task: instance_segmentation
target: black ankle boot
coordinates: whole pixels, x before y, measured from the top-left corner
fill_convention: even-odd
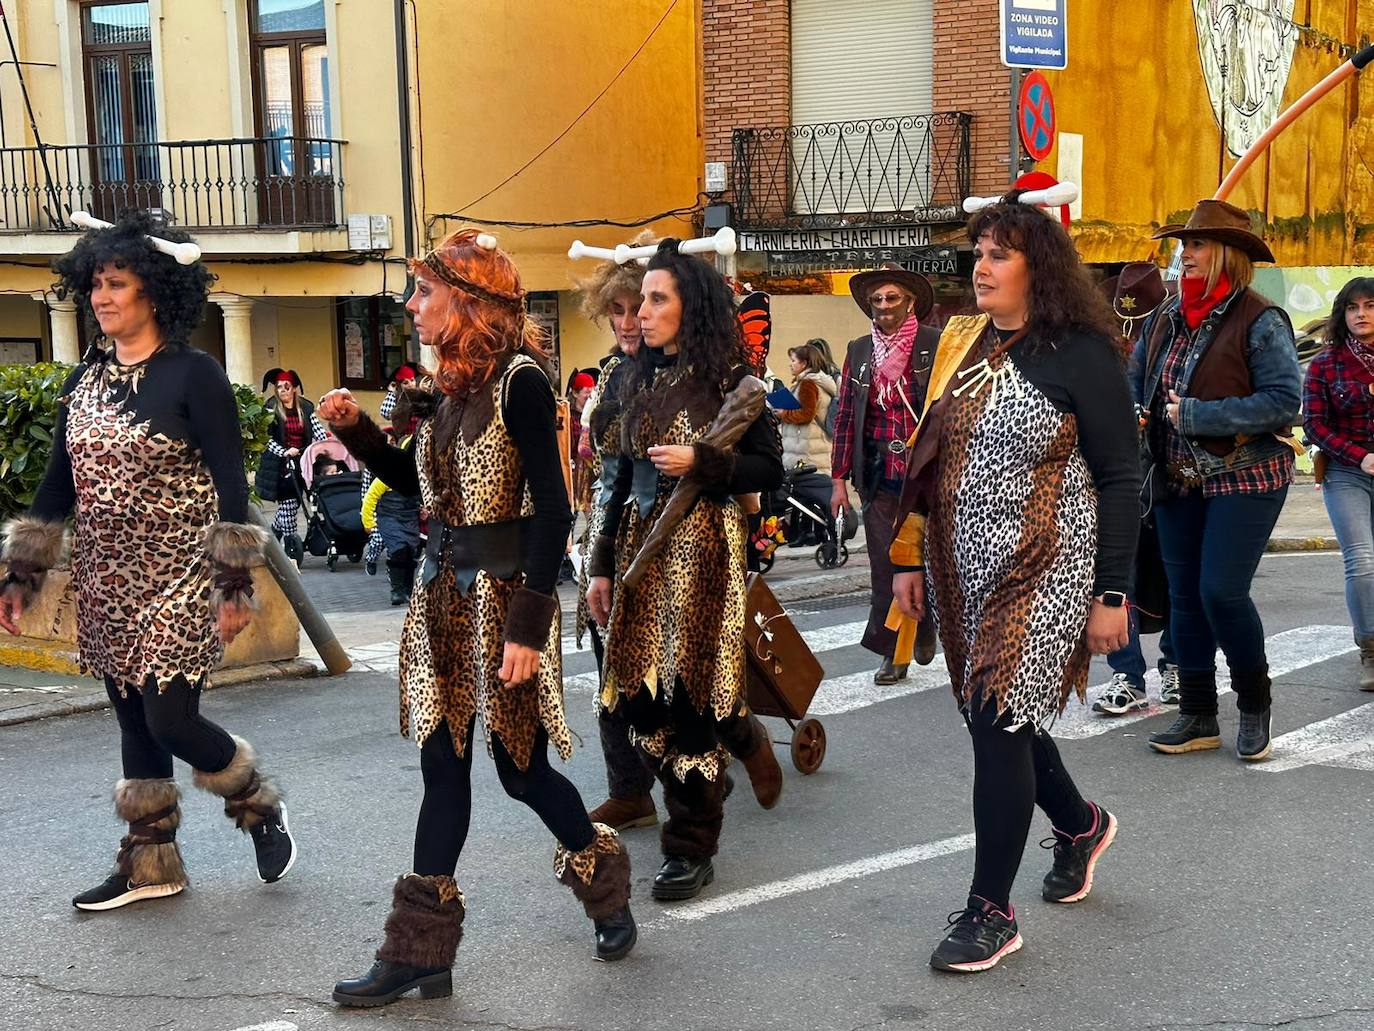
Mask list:
[[[1216,749],[1220,747],[1219,725],[1216,716],[1180,714],[1167,730],[1149,735],[1148,744],[1159,753],[1175,754],[1193,751]]]
[[[1236,744],[1236,754],[1241,760],[1249,762],[1259,762],[1268,758],[1272,749],[1271,726],[1271,708],[1267,708],[1259,713],[1240,712]]]
[[[631,951],[637,940],[637,928],[629,906],[627,906],[605,918],[594,920],[596,955],[596,960],[610,962],[621,959]]]
[[[452,995],[452,978],[451,967],[420,967],[377,959],[366,974],[336,983],[332,996],[335,1002],[351,1007],[380,1007],[388,1004],[410,991],[418,988],[422,999],[444,998]]]
[[[664,901],[692,899],[705,887],[714,881],[714,871],[711,859],[695,860],[679,856],[667,856],[653,882],[652,895],[654,899]]]

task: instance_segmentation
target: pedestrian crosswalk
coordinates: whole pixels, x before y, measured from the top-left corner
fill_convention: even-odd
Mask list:
[[[864,710],[910,696],[949,689],[950,680],[941,655],[927,667],[911,665],[907,679],[892,685],[874,685],[875,658],[858,647],[866,623],[864,619],[824,622],[830,613],[812,613],[795,617],[805,639],[827,670],[847,670],[824,678],[807,715],[829,717]],[[1374,772],[1374,702],[1275,736],[1273,759],[1250,768],[1267,772],[1281,772],[1316,765]],[[1292,628],[1270,635],[1265,645],[1275,681],[1356,651],[1349,626],[1317,624]],[[1151,703],[1146,711],[1108,719],[1090,711],[1090,703],[1106,684],[1090,685],[1088,705],[1073,699],[1050,730],[1060,740],[1077,741],[1121,732],[1145,720],[1173,712],[1159,706],[1159,674],[1152,670],[1146,677]],[[565,693],[571,698],[591,699],[600,683],[586,647],[579,653],[570,634],[563,639],[566,665],[579,671],[565,674]],[[359,667],[383,674],[397,671],[397,644],[387,640],[350,652]],[[1228,695],[1231,690],[1224,657],[1218,652],[1218,695]]]

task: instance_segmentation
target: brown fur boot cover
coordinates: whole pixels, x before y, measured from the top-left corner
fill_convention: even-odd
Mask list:
[[[661,846],[664,855],[679,856],[695,861],[705,860],[716,854],[723,821],[724,775],[709,781],[698,772],[690,772],[682,782],[665,766],[660,775],[668,817],[661,829]]]
[[[179,793],[174,781],[161,779],[122,779],[116,785],[114,799],[116,815],[129,824],[129,832],[122,840],[116,860],[116,872],[128,878],[136,885],[186,884],[188,880],[175,836],[180,820]]]
[[[409,874],[398,879],[393,890],[393,906],[384,924],[385,938],[375,957],[380,960],[425,968],[452,967],[462,934],[462,924],[465,914],[464,898],[452,877]]]
[[[587,916],[593,920],[605,919],[625,908],[629,903],[631,891],[631,873],[629,857],[614,829],[604,824],[593,824],[596,834],[593,843],[579,852],[571,852],[560,844],[555,851],[554,868],[556,877],[571,889],[575,897],[582,902]]]
[[[254,749],[248,742],[236,735],[231,735],[237,746],[235,755],[224,769],[213,773],[194,771],[193,780],[197,787],[225,798],[225,814],[233,820],[238,828],[245,832],[267,819],[277,816],[282,797],[274,782],[259,773]]]

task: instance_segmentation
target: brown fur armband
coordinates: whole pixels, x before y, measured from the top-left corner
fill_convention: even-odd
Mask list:
[[[207,555],[216,566],[222,569],[243,569],[259,564],[267,538],[265,530],[255,525],[220,521],[210,526],[206,532],[205,543]]]
[[[733,452],[728,452],[698,440],[693,446],[695,457],[694,465],[688,476],[709,490],[726,490],[734,473],[735,459]]]
[[[3,527],[3,559],[12,563],[24,563],[42,573],[59,564],[65,554],[67,543],[65,525],[60,522],[52,522],[26,515],[9,520]]]
[[[550,628],[559,609],[559,601],[556,595],[547,595],[525,588],[519,588],[513,596],[508,609],[504,631],[505,642],[542,650],[547,641]]]
[[[587,558],[588,577],[600,577],[613,578],[615,574],[614,559],[614,538],[604,535],[598,535],[593,542],[590,552]]]

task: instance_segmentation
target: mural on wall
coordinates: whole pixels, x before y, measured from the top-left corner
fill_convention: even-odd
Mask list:
[[[1290,71],[1297,39],[1297,26],[1291,21],[1296,0],[1192,0],[1201,63],[1214,115],[1223,130],[1227,150],[1238,157],[1277,118]]]

